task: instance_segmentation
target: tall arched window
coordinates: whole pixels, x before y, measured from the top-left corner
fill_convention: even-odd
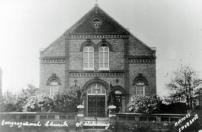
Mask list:
[[[50,97],[54,97],[57,93],[58,95],[59,89],[59,85],[57,81],[58,80],[52,80],[50,83]]]
[[[57,74],[52,74],[52,75],[47,81],[47,86],[49,86],[49,96],[52,97],[56,95],[57,94],[58,94],[61,84],[60,79],[55,75]]]
[[[100,48],[99,46],[99,70],[109,70],[109,47],[105,46],[101,46]]]
[[[83,69],[86,70],[93,70],[94,68],[94,48],[92,47],[84,47],[83,52]]]

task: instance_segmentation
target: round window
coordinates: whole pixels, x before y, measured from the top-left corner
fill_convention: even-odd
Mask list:
[[[99,28],[101,26],[102,22],[100,18],[96,17],[97,18],[94,18],[92,23],[94,28]]]

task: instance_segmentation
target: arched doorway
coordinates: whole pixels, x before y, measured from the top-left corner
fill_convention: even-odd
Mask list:
[[[87,116],[92,117],[104,117],[106,114],[106,92],[107,94],[105,86],[101,83],[92,83],[87,87],[86,98],[86,108]]]
[[[114,105],[116,106],[115,112],[118,113],[125,112],[125,91],[121,86],[117,85],[118,86],[115,86],[112,88],[114,93],[115,99],[116,101]]]
[[[115,109],[116,113],[117,113],[121,112],[122,108],[122,92],[119,90],[115,90],[114,94],[115,92],[116,106],[116,111]]]

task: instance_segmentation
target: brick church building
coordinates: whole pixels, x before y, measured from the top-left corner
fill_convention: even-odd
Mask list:
[[[116,97],[118,110],[117,112],[126,112],[126,107],[131,96],[136,95],[149,95],[156,94],[156,61],[155,49],[152,48],[143,43],[122,26],[115,20],[106,13],[96,4],[93,8],[68,30],[44,50],[40,52],[40,91],[46,95],[53,96],[58,93],[63,93],[69,90],[81,91],[81,96],[83,103],[85,112],[85,116],[95,116],[96,112],[100,116],[107,116],[107,101],[109,93],[113,90]]]

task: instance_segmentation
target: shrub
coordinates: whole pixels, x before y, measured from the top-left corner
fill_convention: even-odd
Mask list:
[[[79,105],[79,101],[74,93],[65,93],[63,94],[59,94],[54,97],[54,110],[52,111],[59,112],[77,112],[77,106]]]
[[[27,104],[24,106],[23,111],[36,112],[52,112],[54,107],[54,104],[52,99],[44,95],[39,95],[37,96],[33,96],[29,98]]]
[[[34,96],[29,98],[27,103],[24,107],[23,111],[36,112],[77,112],[77,106],[79,103],[78,99],[76,98],[76,94],[70,92],[68,93],[58,94],[53,97],[55,98],[51,98],[47,96],[43,95]]]
[[[162,103],[161,99],[159,97],[155,96],[146,96],[134,95],[136,96],[132,96],[128,105],[128,108],[129,112],[142,113],[157,113],[159,112],[159,108]]]

